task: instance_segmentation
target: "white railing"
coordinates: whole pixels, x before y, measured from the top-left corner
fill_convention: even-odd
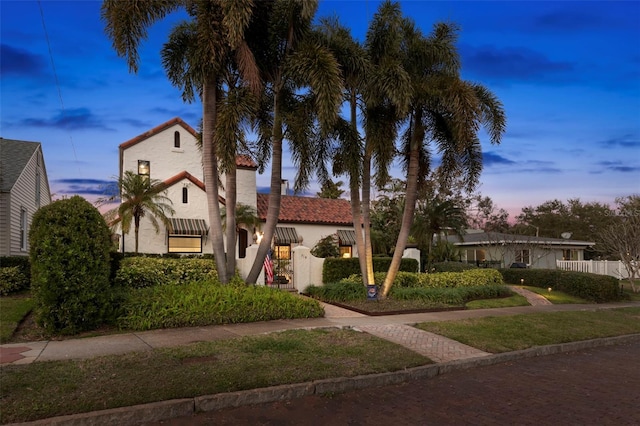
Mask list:
[[[602,275],[609,275],[619,279],[623,279],[628,278],[628,272],[622,261],[595,261],[591,260],[585,261],[567,261],[557,260],[556,263],[558,269],[572,271],[592,273]]]

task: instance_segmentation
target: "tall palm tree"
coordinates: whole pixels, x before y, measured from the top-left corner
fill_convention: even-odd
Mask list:
[[[269,202],[263,237],[258,249],[255,261],[246,279],[247,283],[255,283],[258,277],[274,236],[280,210],[282,171],[282,146],[285,139],[289,141],[293,159],[297,166],[296,189],[301,188],[308,182],[312,165],[313,146],[320,148],[319,152],[328,155],[321,141],[321,132],[328,133],[327,129],[336,121],[342,91],[338,64],[331,52],[311,37],[311,23],[318,6],[317,0],[276,0],[273,4],[273,10],[266,24],[268,35],[261,40],[263,48],[254,50],[259,61],[266,85],[263,103],[271,102],[268,113],[263,115],[259,128],[262,142],[268,142],[261,149],[264,157],[271,157],[271,176]]]
[[[250,51],[244,39],[244,34],[253,14],[252,2],[241,1],[227,2],[211,2],[203,0],[175,0],[155,1],[133,0],[124,1],[104,0],[102,7],[102,18],[106,25],[105,29],[118,55],[126,58],[131,72],[137,72],[139,64],[138,46],[147,36],[147,28],[179,8],[184,7],[193,20],[176,29],[174,46],[187,46],[181,61],[167,68],[170,80],[183,89],[184,101],[193,101],[196,92],[201,97],[203,108],[203,168],[213,248],[220,280],[225,284],[228,280],[223,234],[218,199],[218,141],[214,136],[216,127],[220,82],[220,75],[227,65],[231,55],[235,55],[237,67],[244,75],[253,76],[247,79],[256,85],[257,70]]]
[[[369,65],[368,57],[363,46],[353,38],[348,29],[340,24],[336,18],[326,18],[321,20],[318,29],[322,40],[334,54],[340,65],[344,87],[344,101],[349,105],[349,115],[347,119],[338,121],[336,125],[335,134],[340,143],[334,159],[334,173],[339,174],[346,173],[349,178],[349,189],[356,244],[363,283],[366,285],[372,280],[373,272],[372,260],[368,271],[367,256],[363,223],[360,189],[362,167],[363,143],[358,130],[358,109],[361,104]]]
[[[161,181],[136,174],[130,171],[125,171],[123,176],[118,179],[119,194],[121,202],[119,206],[106,213],[107,221],[119,225],[124,235],[128,233],[133,221],[135,238],[135,252],[138,253],[139,243],[139,231],[141,218],[148,217],[156,232],[159,232],[159,221],[163,223],[166,228],[170,229],[170,220],[168,216],[176,213],[171,206],[172,202],[166,195],[166,189]]]
[[[482,168],[482,153],[477,133],[481,125],[487,129],[492,143],[499,143],[506,127],[506,120],[501,103],[490,91],[482,86],[461,80],[459,74],[460,64],[455,46],[457,28],[448,24],[437,24],[429,37],[422,36],[411,23],[405,22],[404,29],[405,42],[402,50],[395,53],[402,58],[402,65],[410,77],[412,90],[409,98],[410,104],[407,115],[400,120],[406,122],[406,130],[403,137],[403,149],[407,179],[405,203],[401,228],[393,258],[383,285],[382,298],[387,296],[398,272],[403,252],[407,242],[413,221],[419,185],[424,181],[430,168],[429,163],[431,145],[441,153],[442,157],[440,168],[444,176],[463,176],[468,190],[472,189],[477,182]]]

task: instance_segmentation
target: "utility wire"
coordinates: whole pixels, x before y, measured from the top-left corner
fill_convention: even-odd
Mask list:
[[[37,1],[39,8],[44,32],[49,54],[55,82],[61,106],[63,122],[66,117],[66,111],[64,105],[61,89],[56,69],[48,33],[45,22],[44,12],[42,7],[41,0]],[[77,156],[75,147],[71,133],[69,133],[69,137],[75,161],[78,168],[79,175],[83,175],[80,172],[79,162]]]

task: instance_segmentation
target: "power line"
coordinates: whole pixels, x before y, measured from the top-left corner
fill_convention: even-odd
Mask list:
[[[63,122],[66,117],[66,111],[64,105],[61,89],[56,69],[50,42],[47,29],[46,27],[44,14],[41,2],[41,0],[37,1],[39,8],[44,32],[49,54],[53,73],[56,86],[62,110],[62,114]],[[75,161],[80,175],[80,169],[75,147],[71,133],[70,132],[69,137]]]

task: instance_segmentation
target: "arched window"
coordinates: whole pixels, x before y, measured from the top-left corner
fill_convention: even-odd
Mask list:
[[[187,187],[183,187],[182,190],[182,202],[186,204],[187,202],[188,204],[188,189]]]
[[[176,148],[180,148],[180,135],[179,131],[175,131],[174,136],[174,147]]]

